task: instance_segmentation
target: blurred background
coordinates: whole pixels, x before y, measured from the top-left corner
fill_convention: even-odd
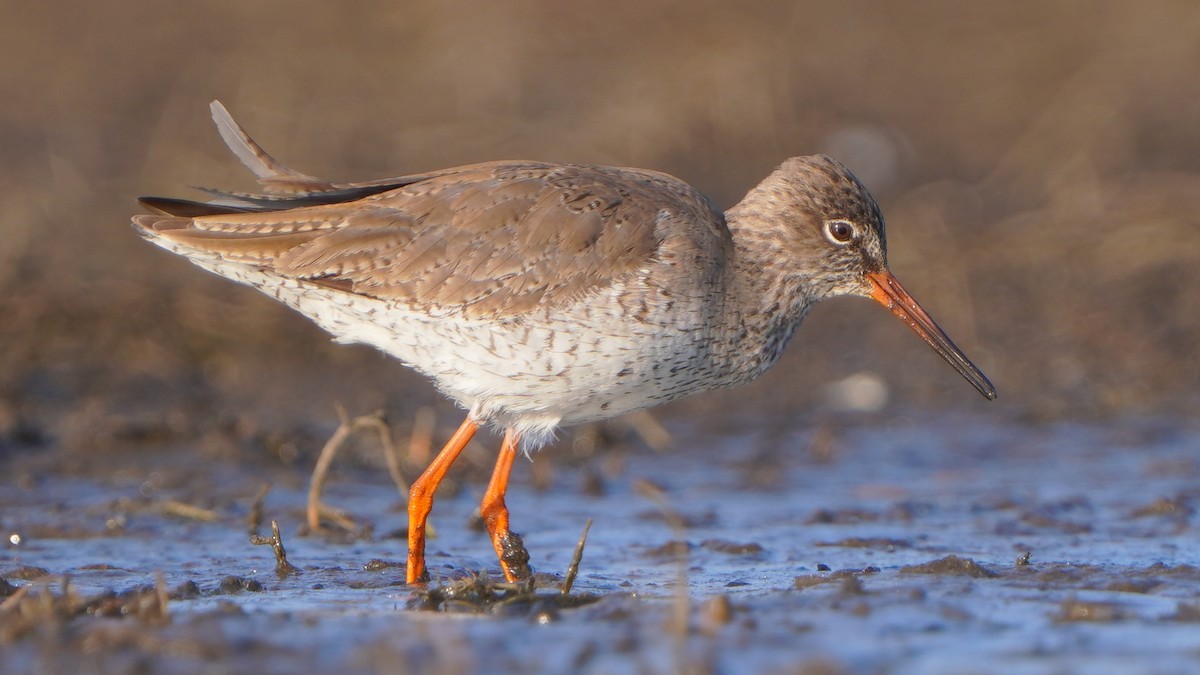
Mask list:
[[[827,151],[846,162],[871,188],[887,215],[891,268],[998,386],[1000,401],[988,404],[902,325],[873,303],[846,299],[827,302],[811,314],[778,367],[747,389],[698,396],[661,409],[661,418],[713,428],[769,420],[788,426],[846,408],[891,415],[933,409],[1034,420],[1195,414],[1200,399],[1200,7],[1194,2],[749,2],[344,2],[305,5],[275,1],[15,3],[7,9],[0,51],[0,365],[0,450],[187,438],[215,425],[292,438],[303,425],[336,425],[335,402],[356,413],[383,406],[401,421],[422,404],[436,407],[444,430],[458,417],[423,380],[368,348],[333,346],[319,329],[264,296],[208,274],[141,241],[127,225],[138,195],[196,196],[190,185],[253,190],[253,179],[224,148],[209,119],[208,101],[219,98],[270,153],[301,171],[337,180],[370,179],[487,160],[521,158],[648,167],[678,175],[728,207],[787,156]]]

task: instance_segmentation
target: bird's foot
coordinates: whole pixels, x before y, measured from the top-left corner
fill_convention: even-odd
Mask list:
[[[532,571],[528,563],[530,557],[521,537],[516,533],[509,531],[502,534],[498,540],[499,559],[507,580],[511,582],[524,581],[532,576]]]

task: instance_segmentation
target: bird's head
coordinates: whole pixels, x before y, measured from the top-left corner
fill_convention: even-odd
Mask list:
[[[892,274],[887,265],[885,225],[880,209],[866,187],[841,163],[825,155],[794,157],[784,162],[734,209],[746,221],[772,225],[752,228],[760,246],[766,246],[794,274],[811,301],[842,295],[869,297],[888,308],[988,399],[995,399],[996,389],[949,338]]]

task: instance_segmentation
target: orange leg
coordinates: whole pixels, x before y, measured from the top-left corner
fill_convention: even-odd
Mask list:
[[[519,436],[515,431],[507,430],[505,435],[495,468],[481,504],[481,515],[491,539],[507,581],[515,582],[527,579],[532,573],[528,563],[529,556],[520,537],[509,530],[509,513],[504,500],[512,466],[518,452]]]
[[[426,520],[432,508],[434,494],[450,467],[474,435],[478,428],[477,424],[468,417],[460,426],[451,438],[417,480],[411,485],[408,508],[409,516],[407,573],[407,583],[412,584],[428,581],[424,558]]]

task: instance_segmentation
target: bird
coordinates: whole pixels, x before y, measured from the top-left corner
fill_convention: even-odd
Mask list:
[[[138,198],[147,213],[132,216],[134,230],[150,242],[220,276],[256,288],[313,320],[338,342],[369,344],[422,374],[467,412],[461,425],[410,488],[406,582],[414,585],[430,581],[424,555],[426,526],[438,484],[481,426],[502,432],[500,451],[479,509],[504,576],[510,583],[530,578],[529,554],[511,526],[505,499],[514,458],[547,445],[561,427],[611,418],[700,392],[750,383],[773,365],[814,303],[837,296],[870,297],[890,310],[988,400],[997,390],[898,281],[887,266],[884,220],[877,202],[845,165],[823,154],[787,158],[735,205],[723,212],[694,187],[669,174],[644,169],[534,161],[493,161],[365,182],[331,182],[284,167],[252,139],[218,100],[209,105],[220,136],[263,187],[260,194],[207,190],[207,201],[160,197]]]

